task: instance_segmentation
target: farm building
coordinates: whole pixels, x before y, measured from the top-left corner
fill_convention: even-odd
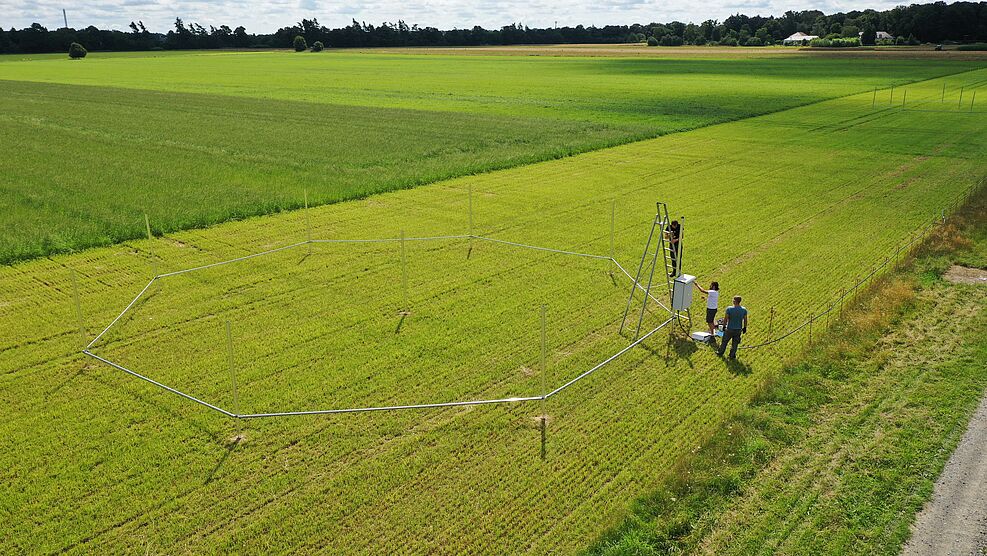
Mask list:
[[[883,40],[894,40],[894,36],[888,32],[882,31],[877,31],[874,39],[878,41]],[[861,39],[863,36],[863,32],[859,32],[858,35]]]
[[[796,32],[783,40],[783,44],[788,45],[808,44],[810,41],[819,37],[815,35],[811,35],[800,32]]]

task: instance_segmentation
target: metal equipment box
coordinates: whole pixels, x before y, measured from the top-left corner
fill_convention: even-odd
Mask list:
[[[693,287],[696,277],[691,275],[683,274],[674,279],[673,283],[672,302],[672,310],[683,311],[689,309],[692,303]]]

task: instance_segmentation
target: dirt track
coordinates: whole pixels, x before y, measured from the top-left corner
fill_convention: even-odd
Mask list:
[[[936,484],[933,497],[918,515],[912,530],[912,536],[901,553],[906,556],[987,555],[987,396],[985,396],[970,422],[967,430]]]

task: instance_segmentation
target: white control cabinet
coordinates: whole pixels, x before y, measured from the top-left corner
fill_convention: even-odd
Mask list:
[[[674,279],[673,283],[672,302],[672,310],[682,311],[688,309],[691,305],[695,279],[695,276],[683,274]]]

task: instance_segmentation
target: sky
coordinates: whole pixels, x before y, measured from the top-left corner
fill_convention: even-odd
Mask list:
[[[90,0],[83,2],[40,0],[0,0],[0,26],[21,28],[37,22],[52,30],[63,26],[61,9],[67,9],[69,27],[82,28],[92,25],[102,28],[126,30],[130,21],[142,20],[152,32],[168,32],[176,17],[205,26],[214,25],[245,26],[250,33],[269,33],[305,18],[317,18],[322,25],[335,28],[348,25],[352,19],[374,24],[402,19],[407,23],[444,29],[480,26],[490,29],[513,23],[521,23],[530,27],[621,24],[678,21],[698,23],[707,19],[722,20],[736,12],[751,15],[779,15],[788,10],[816,9],[829,13],[868,9],[889,9],[903,2],[892,0],[845,1],[841,0],[686,0],[459,0],[376,0],[364,2],[348,2],[313,0]]]

